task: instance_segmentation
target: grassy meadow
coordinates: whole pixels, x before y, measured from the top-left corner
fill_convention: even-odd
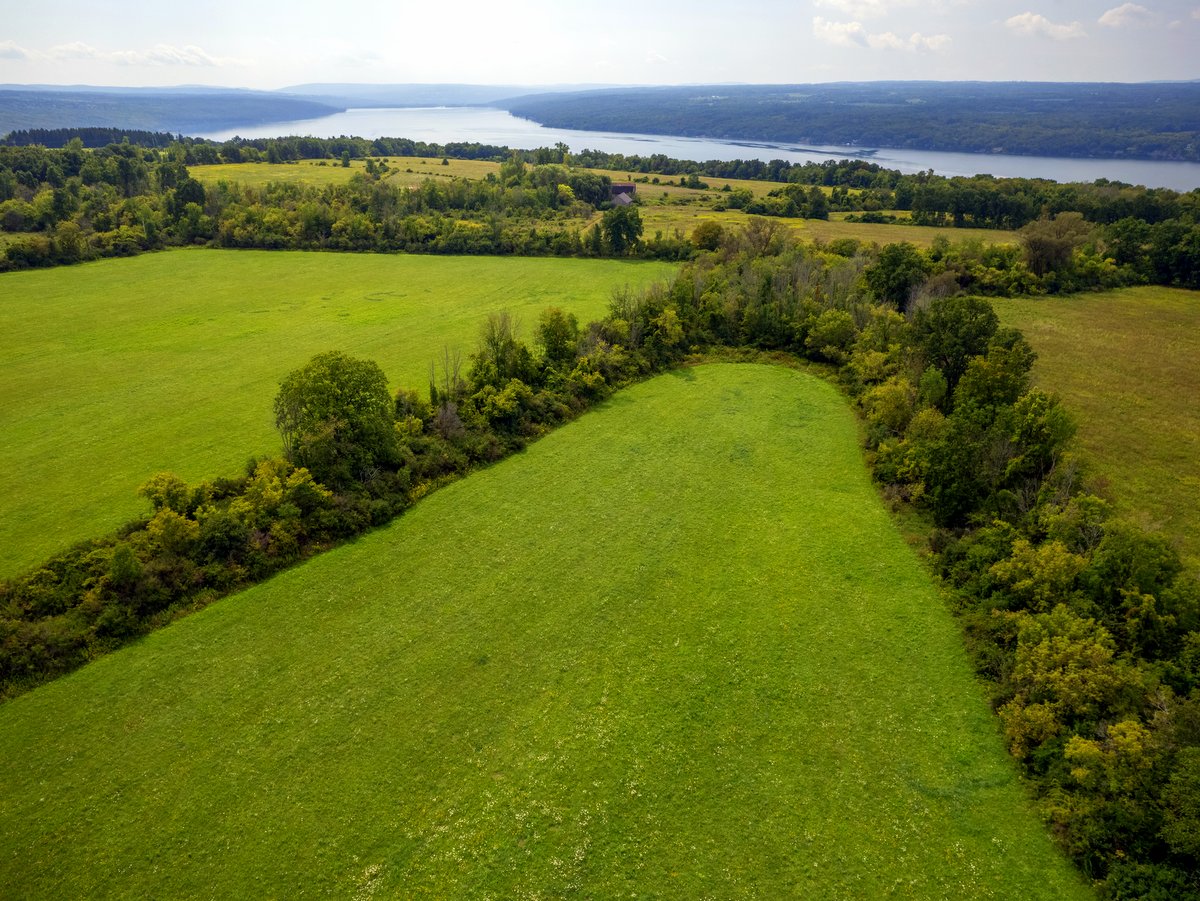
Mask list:
[[[286,163],[243,163],[190,166],[189,173],[196,179],[207,185],[224,180],[234,181],[254,187],[262,187],[271,182],[299,183],[311,185],[342,184],[348,182],[352,175],[365,171],[365,159],[351,160],[350,167],[342,167],[340,160],[302,160]],[[450,160],[446,166],[441,165],[440,158],[394,157],[379,157],[379,161],[385,162],[394,169],[387,177],[403,184],[417,184],[429,177],[460,177],[481,179],[490,173],[499,173],[500,164],[488,161],[466,160]]]
[[[1021,328],[1039,355],[1033,374],[1038,384],[1059,394],[1076,416],[1080,444],[1093,473],[1103,479],[1106,491],[1120,510],[1147,528],[1159,529],[1176,539],[1190,565],[1200,566],[1200,375],[1200,293],[1157,287],[1140,287],[1118,291],[1053,298],[994,301],[1003,324]]]
[[[907,242],[919,247],[928,247],[940,236],[952,241],[977,239],[989,244],[1014,243],[1017,239],[1015,233],[1007,230],[904,225],[891,223],[861,223],[844,221],[845,213],[831,213],[829,220],[772,218],[786,227],[800,240],[829,242],[836,239],[853,238],[865,244]],[[728,228],[738,228],[746,222],[747,214],[737,210],[715,211],[705,200],[689,203],[672,202],[668,199],[663,203],[646,203],[638,209],[645,229],[644,237],[650,238],[657,230],[669,235],[677,229],[687,237],[701,221],[712,220]]]
[[[861,462],[855,418],[835,388],[809,375],[773,366],[713,365],[683,370],[636,386],[513,457],[437,492],[390,526],[221,602],[0,708],[0,886],[19,897],[537,897],[1082,899],[1092,897],[1032,814],[966,659],[957,627],[885,510]]]
[[[636,183],[640,201],[639,212],[644,224],[644,238],[650,238],[659,230],[666,236],[678,231],[687,237],[701,221],[712,220],[732,228],[744,224],[748,215],[740,210],[716,210],[712,208],[723,200],[722,188],[728,184],[732,190],[745,188],[759,198],[784,185],[777,182],[704,177],[709,189],[694,189],[675,184]],[[938,236],[954,241],[976,238],[986,243],[1011,243],[1017,240],[1015,232],[995,229],[960,228],[878,223],[844,222],[845,213],[832,213],[829,220],[777,219],[801,239],[827,241],[850,237],[866,243],[908,242],[927,248]],[[356,159],[347,170],[334,160],[321,167],[315,160],[283,164],[250,163],[196,166],[189,170],[195,178],[209,185],[225,179],[260,187],[272,181],[298,182],[318,185],[347,182],[353,173],[362,170],[366,162]],[[480,179],[499,172],[500,164],[486,161],[452,160],[444,167],[438,158],[385,157],[393,172],[386,177],[401,184],[416,185],[431,177]],[[619,181],[645,176],[608,170],[586,169]],[[678,177],[660,177],[660,181],[679,181]],[[904,212],[890,211],[893,215],[904,216]]]
[[[190,480],[236,474],[251,455],[278,452],[272,406],[281,379],[316,353],[336,349],[378,361],[394,387],[426,388],[431,361],[447,347],[473,353],[481,324],[490,312],[506,310],[522,321],[528,339],[542,309],[556,304],[586,321],[605,312],[613,288],[642,285],[669,276],[671,266],[617,261],[187,250],[0,275],[0,433],[0,576],[9,575],[76,541],[105,533],[147,509],[135,491],[151,474],[168,469]]]

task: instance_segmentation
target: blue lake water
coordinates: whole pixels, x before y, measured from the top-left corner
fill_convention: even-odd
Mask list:
[[[984,173],[1000,177],[1044,178],[1062,182],[1091,182],[1102,179],[1187,191],[1200,187],[1200,163],[1083,159],[808,145],[614,133],[549,128],[494,108],[405,108],[401,109],[354,109],[321,118],[239,128],[202,135],[217,140],[298,135],[326,138],[347,135],[367,138],[398,137],[433,143],[473,142],[527,149],[563,143],[576,152],[587,149],[626,154],[649,155],[659,153],[673,158],[693,160],[782,159],[791,162],[825,161],[829,159],[862,158],[909,174],[930,169],[945,176],[967,176]]]

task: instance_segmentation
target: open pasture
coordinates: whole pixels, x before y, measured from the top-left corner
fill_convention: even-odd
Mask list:
[[[190,166],[188,170],[193,177],[205,185],[211,185],[223,180],[235,182],[252,187],[262,187],[272,182],[291,183],[318,186],[347,183],[354,173],[364,171],[365,162],[361,160],[353,160],[350,167],[343,167],[339,160],[303,160],[289,163],[236,163]]]
[[[1033,371],[1037,384],[1060,395],[1078,422],[1078,439],[1093,474],[1103,478],[1105,491],[1123,512],[1147,528],[1159,529],[1175,539],[1191,566],[1200,566],[1200,367],[1200,293],[1158,287],[1137,287],[1118,291],[1039,299],[1005,299],[994,302],[1003,324],[1021,328],[1039,355]]]
[[[992,244],[1016,242],[1015,232],[1002,230],[846,222],[842,213],[830,213],[830,220],[777,218],[765,217],[786,226],[800,240],[825,242],[845,238],[855,239],[865,244],[907,242],[920,247],[929,247],[937,237],[944,237],[953,242],[973,238]],[[689,202],[669,199],[663,203],[647,202],[638,209],[644,225],[644,238],[652,237],[657,230],[668,236],[677,230],[687,237],[701,221],[713,220],[728,228],[740,228],[748,219],[745,213],[733,210],[717,211],[712,209],[711,203],[697,198]],[[712,192],[695,192],[714,196]]]
[[[861,462],[855,418],[835,388],[806,374],[772,366],[714,365],[680,371],[636,386],[519,454],[428,497],[394,524],[216,604],[0,709],[0,884],[22,897],[533,897],[1085,899],[1091,896],[1032,814],[967,661],[957,626],[884,509]]]
[[[721,189],[727,184],[734,190],[745,188],[759,198],[784,185],[776,182],[702,177],[708,189],[687,188],[678,184],[679,176],[660,176],[660,183],[637,182],[638,210],[644,224],[644,236],[651,239],[657,230],[668,236],[678,229],[686,238],[701,221],[712,220],[734,228],[745,224],[748,215],[740,210],[715,210],[727,196]],[[1016,233],[1004,230],[845,222],[845,213],[834,212],[827,221],[779,218],[799,239],[827,241],[850,237],[866,243],[908,242],[927,248],[938,236],[953,241],[976,238],[988,243],[1015,243]],[[356,159],[349,170],[330,160],[324,168],[309,160],[292,164],[253,163],[192,167],[190,171],[197,179],[210,184],[225,178],[260,187],[274,180],[314,184],[343,183],[365,163]],[[499,172],[500,165],[490,161],[452,160],[444,167],[438,158],[388,157],[392,171],[387,178],[403,185],[418,185],[426,179],[461,177],[479,179]],[[586,169],[619,181],[628,181],[631,174],[608,170]],[[643,176],[632,172],[635,179]]]
[[[487,314],[505,309],[522,321],[527,340],[542,309],[554,305],[575,313],[583,323],[605,312],[613,288],[641,286],[671,274],[669,265],[615,261],[189,250],[102,261],[72,267],[0,274],[0,435],[0,575],[11,574],[76,541],[107,532],[147,509],[135,491],[150,475],[167,469],[191,480],[236,474],[250,455],[278,452],[271,405],[282,378],[318,352],[335,349],[378,361],[394,387],[426,388],[430,364],[446,347],[472,353]]]

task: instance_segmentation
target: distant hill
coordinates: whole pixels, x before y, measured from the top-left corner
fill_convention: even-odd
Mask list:
[[[1107,158],[1200,161],[1200,82],[1125,84],[1075,83],[876,82],[796,85],[728,85],[614,89],[515,97],[497,104],[513,113],[551,127],[744,140],[964,152]]]
[[[167,132],[154,132],[132,129],[93,127],[46,129],[39,128],[14,130],[0,140],[0,145],[11,146],[22,146],[39,145],[49,148],[63,148],[74,138],[79,138],[85,148],[97,148],[125,141],[146,148],[167,148],[172,143],[179,140],[180,136]]]
[[[535,92],[541,94],[600,89],[601,85],[566,85],[550,87],[542,86],[450,84],[373,84],[316,83],[292,86],[280,89],[279,93],[335,103],[349,107],[376,108],[422,106],[474,106],[487,105],[519,95],[525,95]]]
[[[94,127],[192,134],[272,122],[321,117],[342,111],[344,106],[278,93],[206,88],[149,89],[31,86],[0,87],[0,137],[16,130]]]

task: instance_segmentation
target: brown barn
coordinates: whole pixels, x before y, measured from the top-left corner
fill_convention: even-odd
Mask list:
[[[632,203],[636,192],[636,185],[630,182],[620,183],[612,182],[610,194],[612,202],[617,205],[627,205]]]

